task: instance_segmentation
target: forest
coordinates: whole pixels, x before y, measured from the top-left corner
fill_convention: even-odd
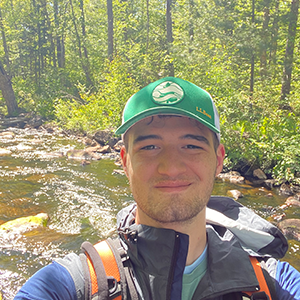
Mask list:
[[[300,140],[299,119],[300,111],[299,88],[300,67],[298,23],[299,0],[212,0],[70,0],[2,0],[0,4],[0,112],[3,118],[29,112],[40,115],[66,129],[90,134],[99,129],[114,129],[121,123],[121,115],[124,104],[132,94],[150,82],[166,76],[176,76],[191,81],[212,94],[221,116],[222,141],[225,145],[227,153],[225,165],[226,170],[251,170],[258,166],[271,178],[275,178],[278,183],[287,182],[300,185]]]

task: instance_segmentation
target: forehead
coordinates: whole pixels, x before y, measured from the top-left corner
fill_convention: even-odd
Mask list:
[[[189,117],[173,115],[156,115],[154,116],[148,117],[141,120],[135,124],[128,130],[124,136],[129,136],[143,134],[145,131],[153,129],[162,129],[166,127],[170,124],[179,128],[188,128],[201,130],[203,132],[211,132],[211,130],[207,127],[198,121]]]

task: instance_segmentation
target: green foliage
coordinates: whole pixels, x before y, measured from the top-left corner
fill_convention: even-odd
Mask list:
[[[225,145],[227,152],[226,164],[228,168],[237,168],[243,159],[243,165],[251,169],[255,167],[260,167],[268,174],[277,179],[278,182],[290,182],[300,184],[300,155],[299,142],[300,138],[299,119],[294,113],[276,109],[273,105],[263,106],[271,102],[271,98],[265,103],[256,103],[241,97],[242,101],[233,100],[236,106],[236,110],[232,109],[229,114],[223,114],[222,121],[222,139]]]
[[[126,71],[126,67],[121,60],[117,59],[109,63],[108,70],[105,76],[105,80],[99,83],[99,88],[97,92],[91,92],[86,90],[84,86],[79,86],[81,100],[74,100],[76,99],[69,100],[57,99],[55,106],[55,115],[60,125],[68,129],[90,132],[100,129],[108,128],[113,129],[120,125],[122,112],[124,105],[131,95],[138,90],[134,80],[129,75]]]
[[[280,97],[289,21],[290,1],[255,1],[254,14],[252,14],[252,1],[190,0],[172,1],[172,23],[173,43],[166,43],[166,1],[156,0],[151,1],[113,0],[114,28],[114,60],[107,63],[107,2],[103,0],[80,0],[34,1],[2,0],[0,6],[2,17],[0,56],[11,78],[19,106],[27,111],[33,111],[56,121],[65,128],[89,132],[102,128],[115,128],[121,123],[121,112],[126,101],[133,93],[150,82],[169,75],[169,63],[174,65],[175,75],[192,82],[209,91],[215,100],[222,118],[222,138],[227,150],[226,167],[237,168],[242,161],[248,167],[260,166],[270,175],[282,181],[299,182],[299,155],[300,77],[300,60],[299,49],[295,47],[291,92],[283,104]],[[251,62],[254,62],[254,91],[250,98],[250,84]],[[5,113],[5,101],[0,97],[0,111]],[[279,110],[283,105],[290,110]],[[296,36],[296,44],[299,43],[300,36]]]

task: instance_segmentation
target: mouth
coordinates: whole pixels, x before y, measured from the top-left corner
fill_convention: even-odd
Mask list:
[[[159,183],[155,185],[155,188],[160,191],[165,192],[178,192],[183,191],[187,189],[191,186],[191,183],[187,182],[162,182],[164,183]]]

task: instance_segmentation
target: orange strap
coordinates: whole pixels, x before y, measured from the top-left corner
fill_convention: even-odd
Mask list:
[[[257,279],[259,283],[260,289],[259,291],[263,291],[264,292],[268,295],[269,299],[272,299],[269,288],[267,284],[266,280],[259,262],[257,259],[257,258],[250,256],[249,258],[255,272]],[[243,292],[250,296],[257,291],[252,291],[254,292]]]
[[[102,241],[94,245],[94,246],[101,258],[106,272],[106,275],[114,277],[117,281],[118,282],[120,282],[120,275],[118,267],[113,253],[110,247],[106,241]],[[91,262],[89,256],[88,259],[88,263],[91,279],[92,295],[93,295],[98,292],[98,290],[97,277],[93,266]],[[115,298],[117,300],[121,300],[122,296],[120,295]]]

